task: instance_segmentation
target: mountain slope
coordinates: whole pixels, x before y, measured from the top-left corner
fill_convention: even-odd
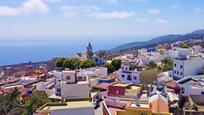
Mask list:
[[[154,38],[148,41],[140,42],[134,42],[125,44],[118,46],[115,48],[110,50],[110,52],[117,52],[124,51],[129,49],[133,49],[146,48],[153,47],[160,43],[171,43],[182,40],[193,39],[203,39],[204,37],[204,29],[202,30],[197,30],[190,33],[185,34],[181,35],[183,34],[174,34],[166,35]]]

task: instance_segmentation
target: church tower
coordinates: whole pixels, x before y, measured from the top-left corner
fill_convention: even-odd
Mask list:
[[[87,55],[87,59],[91,59],[93,55],[93,53],[92,49],[93,51],[91,43],[89,41],[87,48],[87,53],[86,51]]]

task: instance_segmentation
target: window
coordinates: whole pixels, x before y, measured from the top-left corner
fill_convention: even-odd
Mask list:
[[[80,77],[78,77],[78,80],[82,80],[83,79],[80,75]]]
[[[122,75],[122,78],[125,78],[125,75]]]
[[[126,69],[127,70],[128,70],[127,66]]]
[[[180,64],[180,68],[183,68],[182,64],[181,66]]]
[[[176,71],[173,72],[176,74]]]
[[[185,92],[185,90],[182,86],[181,91],[181,93],[184,94]]]
[[[174,67],[176,67],[176,64],[174,64]]]
[[[135,81],[137,78],[135,75],[134,77]]]
[[[69,80],[70,80],[70,76],[67,76],[66,79]]]
[[[130,80],[131,82],[132,79],[130,75],[128,75],[127,80]]]
[[[59,88],[56,89],[57,92],[61,93],[61,89]]]
[[[177,71],[177,75],[179,75],[179,71]]]
[[[204,92],[202,90],[201,95],[204,95]]]
[[[183,75],[182,71],[181,73],[180,71],[180,75]]]

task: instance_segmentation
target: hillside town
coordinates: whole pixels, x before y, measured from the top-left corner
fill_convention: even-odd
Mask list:
[[[27,115],[111,115],[204,115],[204,49],[203,40],[190,39],[188,40],[178,41],[174,43],[166,43],[158,44],[154,47],[148,48],[134,49],[118,53],[114,55],[102,50],[95,52],[90,41],[86,48],[86,53],[77,53],[76,55],[68,57],[56,58],[50,61],[35,63],[29,62],[29,63],[14,65],[0,67],[0,111],[1,115],[14,114],[19,115],[23,113]]]

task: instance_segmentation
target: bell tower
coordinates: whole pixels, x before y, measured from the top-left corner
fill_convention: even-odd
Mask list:
[[[87,53],[86,51],[87,55],[87,59],[91,59],[93,55],[93,51],[92,46],[90,42],[90,40],[87,47]]]

